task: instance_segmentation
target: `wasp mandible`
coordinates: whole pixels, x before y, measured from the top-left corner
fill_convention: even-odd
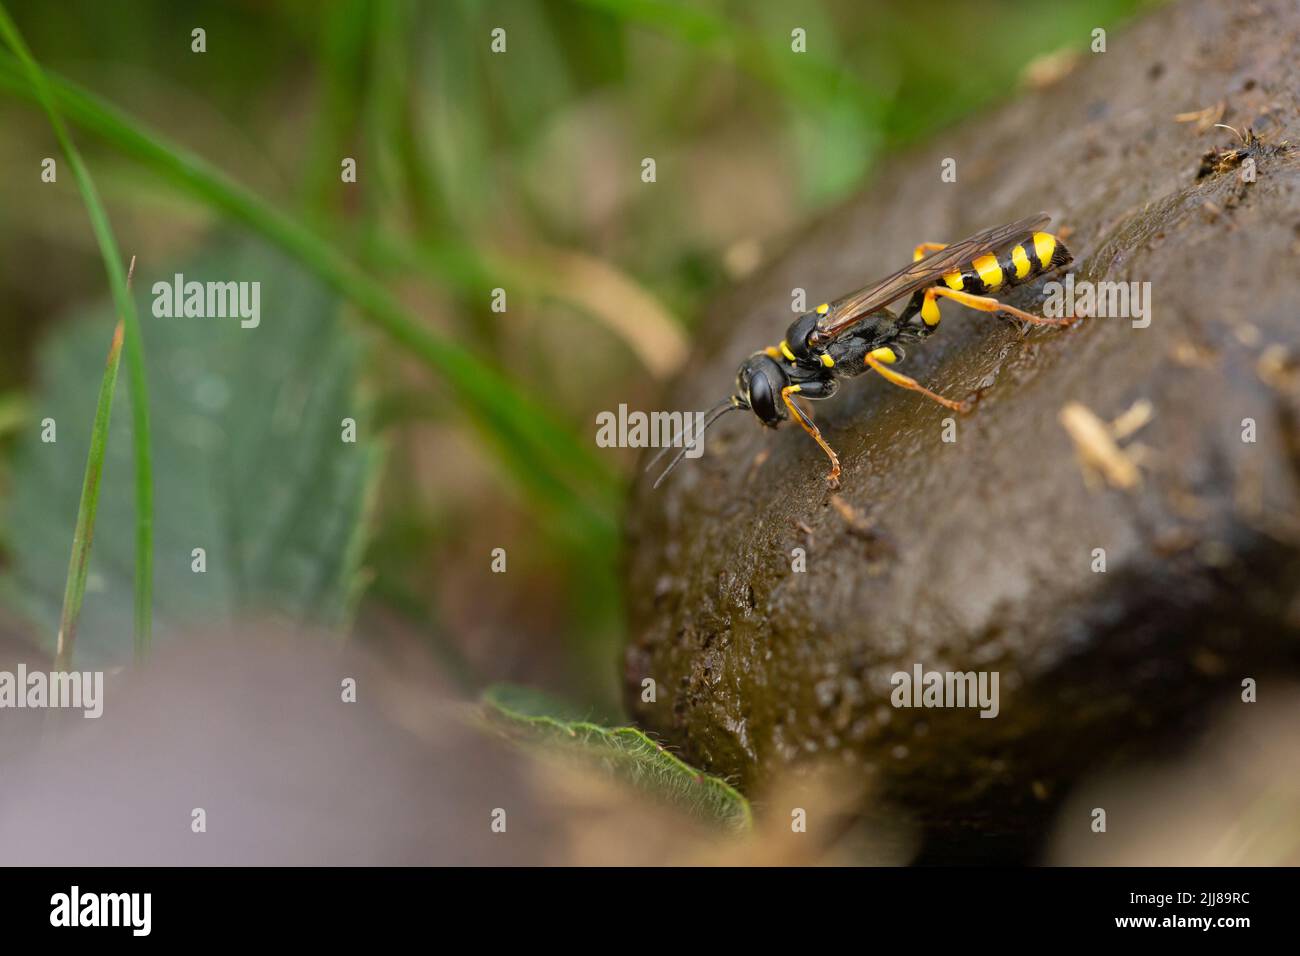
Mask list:
[[[1042,213],[982,232],[954,244],[922,243],[916,246],[911,264],[882,280],[795,319],[780,344],[755,353],[741,364],[736,381],[736,393],[707,412],[703,425],[654,483],[656,488],[713,423],[729,411],[750,410],[764,426],[774,427],[792,418],[817,442],[832,463],[826,480],[835,488],[841,472],[840,459],[795,397],[820,401],[834,395],[842,380],[873,371],[894,385],[913,390],[954,411],[969,411],[969,403],[945,398],[891,367],[904,360],[903,345],[926,339],[940,324],[939,299],[946,298],[976,311],[1010,316],[1035,325],[1066,326],[1075,320],[1039,317],[1003,303],[984,293],[1015,287],[1071,263],[1071,254],[1057,237],[1042,230],[1051,219]],[[907,305],[896,315],[886,306],[910,295]],[[672,445],[649,463],[651,468]]]

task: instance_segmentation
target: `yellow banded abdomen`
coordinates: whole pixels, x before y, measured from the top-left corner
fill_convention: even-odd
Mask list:
[[[986,290],[996,289],[1002,284],[1004,272],[995,255],[989,254],[975,259],[972,264],[974,270]]]
[[[1025,283],[1042,274],[1071,261],[1070,252],[1054,235],[1042,231],[1027,235],[1018,242],[1002,248],[998,253],[979,256],[960,270],[943,274],[940,281],[951,289],[977,295],[1001,288],[1008,288]]]

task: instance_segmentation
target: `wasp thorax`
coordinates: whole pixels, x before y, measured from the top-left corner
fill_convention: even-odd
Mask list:
[[[781,365],[765,353],[756,353],[744,362],[740,368],[737,379],[738,394],[763,424],[774,427],[785,418],[783,405],[780,400],[781,391],[789,384],[789,378]]]

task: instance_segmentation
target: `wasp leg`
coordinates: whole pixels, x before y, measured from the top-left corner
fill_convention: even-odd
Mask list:
[[[935,299],[942,296],[975,310],[992,313],[1004,313],[1035,325],[1063,326],[1071,324],[1074,320],[1069,318],[1054,319],[1037,316],[1003,303],[993,298],[955,290],[942,286],[935,286],[926,290],[921,310],[922,320],[931,328],[938,325],[940,318],[939,309]]]
[[[830,459],[832,467],[826,479],[832,487],[837,487],[841,468],[837,454],[824,439],[817,427],[804,411],[797,406],[791,397],[791,393],[798,393],[803,389],[797,384],[784,387],[781,392],[782,398],[796,420],[811,437],[815,440]]]
[[[865,361],[867,365],[891,383],[910,390],[916,391],[950,409],[960,412],[969,411],[971,403],[955,401],[944,397],[926,388],[910,377],[890,369],[886,366],[897,361],[896,353],[888,347],[880,347],[865,355]]]
[[[914,262],[921,260],[928,252],[938,251],[947,247],[947,244],[930,242],[924,242],[917,245],[914,250]]]

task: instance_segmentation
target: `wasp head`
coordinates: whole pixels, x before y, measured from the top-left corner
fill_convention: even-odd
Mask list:
[[[788,416],[779,396],[783,388],[790,384],[786,371],[779,363],[763,352],[754,354],[741,365],[737,378],[737,392],[742,404],[749,407],[764,425],[775,427]]]

